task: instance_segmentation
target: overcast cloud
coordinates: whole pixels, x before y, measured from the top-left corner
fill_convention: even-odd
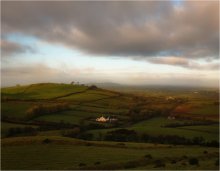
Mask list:
[[[9,56],[10,56],[14,54],[23,53],[29,51],[29,52],[33,52],[35,51],[32,47],[23,45],[13,42],[12,42],[2,39],[0,43],[1,50],[2,54],[2,57]]]
[[[191,84],[192,82],[210,85],[218,83],[219,57],[219,1],[182,1],[178,5],[172,1],[136,1],[131,2],[101,1],[97,2],[75,1],[3,1],[1,4],[1,56],[14,56],[14,58],[3,58],[2,78],[9,85],[19,82],[18,79],[22,74],[21,82],[42,82],[48,79],[55,81],[71,81],[73,77],[83,81],[115,81],[126,83],[131,83],[135,81],[145,83],[151,82],[161,84],[166,82],[171,83],[180,84],[184,83]],[[15,55],[21,56],[22,53],[36,52],[40,49],[38,45],[46,42],[55,47],[64,47],[80,53],[79,58],[83,56],[95,57],[110,58],[127,59],[135,63],[134,60],[146,63],[146,70],[141,74],[135,73],[137,70],[131,68],[128,75],[121,73],[115,73],[114,69],[110,69],[108,73],[98,73],[96,66],[101,66],[98,62],[105,64],[105,62],[101,61],[94,62],[91,72],[89,63],[87,69],[80,66],[85,63],[83,60],[79,62],[75,62],[68,74],[61,71],[66,67],[54,68],[49,66],[58,66],[59,60],[53,60],[53,55],[58,55],[62,60],[62,54],[57,54],[46,51],[46,55],[40,52],[36,55],[24,56],[21,61]],[[24,38],[31,37],[37,40],[38,48],[33,45],[24,45],[21,39],[14,42],[9,37],[17,34]],[[161,73],[150,73],[150,71],[156,71],[163,64],[163,68],[159,69]],[[40,61],[47,61],[42,66],[36,63]],[[37,58],[33,60],[35,64],[31,63],[29,58]],[[177,73],[175,77],[170,73]],[[68,64],[70,61],[61,61]],[[187,78],[183,73],[187,73]],[[73,68],[78,65],[79,68]],[[199,75],[200,72],[205,75]],[[19,65],[16,64],[18,59]],[[213,81],[206,81],[210,79]],[[47,56],[48,60],[44,57]]]
[[[131,57],[140,56],[144,58],[151,56],[180,56],[186,58],[204,58],[209,57],[218,58],[219,19],[218,16],[219,6],[217,1],[195,2],[191,1],[187,2],[182,2],[182,5],[174,6],[170,1],[152,2],[148,1],[142,2],[75,2],[71,1],[61,2],[26,2],[2,2],[2,30],[4,35],[9,33],[16,32],[33,35],[50,42],[59,43],[63,44],[71,48],[77,48],[88,53],[104,55],[114,55],[126,57]]]

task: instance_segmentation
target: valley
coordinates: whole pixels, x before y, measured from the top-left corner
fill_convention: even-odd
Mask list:
[[[132,91],[128,89],[123,91],[112,89],[100,88],[94,85],[87,86],[82,85],[47,83],[43,83],[24,86],[18,86],[1,89],[1,96],[2,100],[1,109],[2,120],[1,124],[2,146],[2,169],[59,169],[63,170],[68,169],[96,169],[94,170],[105,169],[203,169],[217,169],[219,157],[219,127],[218,90],[208,89],[195,90],[193,89],[155,89],[149,88]],[[195,164],[190,162],[191,159],[196,159]],[[97,121],[100,117],[104,118],[104,121]],[[111,120],[106,118],[115,118]]]

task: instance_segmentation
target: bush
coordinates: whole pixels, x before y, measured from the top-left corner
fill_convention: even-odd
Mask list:
[[[30,108],[26,111],[27,117],[27,119],[32,119],[39,116],[47,114],[59,112],[64,111],[69,109],[69,105],[65,103],[58,103],[56,104],[45,104],[35,105]]]
[[[194,158],[190,158],[189,160],[189,164],[192,165],[198,165],[199,163],[198,159]]]
[[[182,159],[187,159],[188,158],[185,154],[184,156],[183,154]]]
[[[20,127],[14,127],[10,128],[6,136],[9,137],[20,135],[31,136],[37,135],[37,130],[35,128],[27,126],[26,126],[22,128]]]
[[[127,141],[125,142],[130,141],[137,141],[138,135],[137,137],[137,133],[133,130],[123,129],[118,129],[116,130],[107,132],[107,134],[105,136],[105,140],[110,141]]]
[[[84,145],[88,146],[92,146],[93,144],[88,142]]]
[[[208,152],[206,150],[202,153],[207,154]]]
[[[125,143],[118,143],[115,145],[120,146],[125,146]]]
[[[148,159],[152,159],[152,158],[151,154],[146,154],[148,155],[143,156]]]
[[[90,90],[94,90],[98,89],[97,86],[93,85],[91,85],[91,87],[90,85],[88,89]]]
[[[94,165],[100,165],[102,163],[98,162],[95,162]]]
[[[184,162],[180,163],[184,166],[186,166],[186,163]]]
[[[87,165],[84,163],[79,163],[79,167],[82,167]]]
[[[125,170],[126,169],[131,168],[135,168],[138,164],[138,163],[134,161],[130,161],[128,162],[124,165]]]
[[[165,162],[164,164],[161,160],[157,160],[156,159],[154,168],[163,167],[165,167]]]
[[[91,133],[81,133],[78,137],[79,139],[88,140],[92,140],[93,138],[93,134]]]
[[[43,144],[47,144],[51,143],[51,140],[47,138],[42,141]]]
[[[71,130],[66,130],[62,131],[62,136],[67,137],[75,138],[78,137],[81,131],[80,128],[77,127]]]
[[[175,164],[176,162],[176,160],[172,160],[171,163],[171,164]]]

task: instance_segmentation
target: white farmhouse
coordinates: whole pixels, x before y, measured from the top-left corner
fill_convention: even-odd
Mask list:
[[[102,116],[98,118],[96,118],[97,123],[98,122],[115,122],[119,120],[117,118],[109,117],[106,118]]]
[[[102,116],[100,118],[96,118],[96,121],[99,122],[107,122],[109,120]]]

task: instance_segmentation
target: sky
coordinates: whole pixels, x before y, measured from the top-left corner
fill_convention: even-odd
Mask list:
[[[109,82],[130,85],[167,85],[190,86],[218,86],[219,78],[219,1],[191,1],[171,0],[169,1],[95,1],[91,2],[87,1],[53,1],[1,1],[1,86],[12,86],[18,84],[27,84],[43,82],[56,82],[69,83],[73,81],[77,81],[81,83],[104,83]]]

